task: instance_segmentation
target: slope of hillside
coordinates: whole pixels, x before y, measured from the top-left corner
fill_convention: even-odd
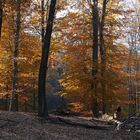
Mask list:
[[[126,133],[122,134],[110,129],[111,130],[102,130],[90,128],[86,128],[78,126],[74,126],[62,123],[58,124],[48,121],[43,120],[39,118],[34,114],[25,113],[19,112],[21,113],[13,112],[5,112],[1,111],[0,114],[0,140],[114,140],[131,140],[140,139],[140,136],[134,134],[130,134]]]

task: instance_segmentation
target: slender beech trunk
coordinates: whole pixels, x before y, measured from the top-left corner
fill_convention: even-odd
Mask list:
[[[98,45],[99,47],[98,40],[98,29],[99,23],[98,18],[99,20],[98,7],[98,0],[93,0],[92,14],[93,18],[93,53],[92,58],[93,56],[92,60],[93,60],[92,72],[93,82],[92,80],[92,85],[91,87],[94,92],[93,99],[93,103],[92,107],[93,115],[96,117],[98,117],[99,108],[98,103],[96,90],[97,88],[97,79],[98,63],[98,48],[99,50]]]
[[[33,111],[36,112],[36,80],[35,73],[33,73],[33,80],[32,78],[33,82],[32,85],[33,85],[32,89],[33,87],[33,93],[32,97],[33,101]]]
[[[45,9],[44,8],[45,4],[44,0],[41,0],[41,29],[42,27],[41,32],[42,46],[43,48],[44,41],[45,27]]]
[[[3,10],[2,6],[3,0],[0,0],[0,37],[1,39],[2,26],[2,22]]]
[[[106,106],[107,108],[106,101],[106,84],[104,78],[105,78],[106,66],[106,62],[105,51],[104,36],[104,25],[106,13],[106,10],[107,0],[103,0],[102,16],[101,19],[99,30],[100,35],[99,36],[100,44],[99,42],[100,46],[99,44],[100,48],[101,64],[101,73],[102,79],[101,83],[102,89],[102,108],[104,115],[106,112]]]
[[[41,0],[41,36],[42,50],[42,58],[43,56],[43,51],[44,45],[44,41],[45,27],[45,14],[44,9],[45,11],[44,7],[45,3],[44,0]],[[38,114],[40,116],[44,115],[42,114],[43,110],[42,111],[43,107],[43,103],[42,98],[43,100],[43,96],[42,92],[39,91],[40,90],[38,86]],[[41,69],[41,65],[40,63],[40,68],[39,75],[40,77]],[[43,64],[42,60],[41,61]],[[39,82],[38,85],[40,82],[39,80]],[[47,112],[46,114],[48,114]]]
[[[51,0],[50,8],[49,10],[49,14],[47,22],[46,32],[44,38],[44,44],[42,48],[41,64],[40,65],[39,75],[38,92],[38,115],[42,117],[47,117],[48,115],[48,113],[46,101],[46,78],[48,67],[48,60],[50,48],[51,38],[52,31],[54,19],[55,13],[56,4],[56,0]]]
[[[10,102],[9,111],[13,110],[18,111],[18,96],[16,92],[17,92],[17,88],[18,76],[18,63],[19,49],[20,35],[20,31],[21,17],[20,18],[21,14],[20,16],[21,8],[21,0],[17,0],[16,17],[17,15],[16,20],[16,27],[15,40],[15,44],[13,58],[13,72],[12,87],[12,91],[11,98]],[[13,105],[14,101],[16,103],[15,106],[16,104],[15,110]]]

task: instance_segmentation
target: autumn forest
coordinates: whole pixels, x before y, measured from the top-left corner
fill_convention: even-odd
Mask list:
[[[140,111],[140,26],[140,0],[0,0],[0,110],[5,110],[11,112],[15,111],[24,112],[31,112],[36,113],[41,117],[47,117],[54,112],[80,114],[84,116],[93,116],[97,118],[102,114],[106,114],[113,115],[114,111],[117,107],[121,107],[121,116],[125,117],[137,112]]]

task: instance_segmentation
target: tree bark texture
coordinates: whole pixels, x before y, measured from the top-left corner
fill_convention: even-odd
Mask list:
[[[0,0],[0,37],[1,39],[2,26],[2,22],[3,10],[2,6],[3,2],[3,0]]]
[[[16,17],[17,15],[16,20],[16,26],[15,41],[15,45],[13,55],[13,72],[12,87],[12,92],[10,101],[9,110],[9,111],[13,110],[18,111],[18,97],[17,92],[18,76],[18,63],[19,49],[20,37],[20,33],[21,17],[21,0],[17,0]],[[16,104],[17,105],[13,106],[15,101]]]
[[[46,79],[48,67],[48,61],[50,48],[51,38],[53,26],[54,19],[55,13],[56,4],[56,0],[51,0],[51,2],[49,12],[47,23],[46,32],[44,38],[44,44],[42,48],[41,64],[40,65],[39,75],[38,92],[38,115],[42,117],[47,117],[48,115],[46,100]]]
[[[107,113],[106,112],[106,106],[107,108],[106,99],[106,85],[105,80],[106,64],[105,50],[104,37],[104,25],[106,13],[106,10],[107,0],[103,0],[102,14],[100,23],[99,32],[99,36],[100,44],[99,42],[100,46],[99,44],[100,48],[101,64],[101,75],[102,79],[101,79],[102,95],[102,106],[103,114]]]
[[[93,98],[92,110],[94,117],[98,117],[98,113],[99,111],[98,106],[98,102],[96,96],[97,81],[97,77],[98,63],[98,51],[99,47],[97,46],[99,46],[98,42],[99,44],[98,39],[98,33],[99,23],[98,18],[99,20],[98,7],[98,0],[93,0],[92,14],[93,18],[93,51],[92,55],[93,59],[92,57],[93,62],[91,63],[93,63],[92,70],[92,76],[93,78],[92,85],[91,87],[94,93]]]

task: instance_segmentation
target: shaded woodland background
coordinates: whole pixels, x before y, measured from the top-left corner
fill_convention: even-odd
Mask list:
[[[139,53],[140,41],[140,1],[138,0],[132,2],[121,0],[76,0],[78,1],[69,0],[0,0],[0,37],[0,94],[0,109],[5,109],[11,111],[20,111],[37,112],[41,102],[44,105],[46,110],[52,111],[57,110],[70,110],[74,112],[86,112],[85,115],[92,110],[94,115],[98,117],[100,109],[103,113],[113,113],[115,108],[119,106],[123,107],[123,115],[129,115],[139,110],[140,108],[140,57]],[[45,83],[46,87],[46,92],[41,87],[38,91],[39,83],[39,74],[41,58],[41,51],[50,40],[47,36],[50,32],[50,36],[51,42],[49,51],[47,55],[48,59],[46,67],[42,67],[47,71],[47,75]],[[53,29],[51,33],[49,29],[52,23]],[[42,97],[39,103],[38,100],[42,95]],[[45,99],[47,104],[46,105],[43,99]],[[56,15],[52,15],[53,11]],[[41,94],[41,92],[46,94]]]

